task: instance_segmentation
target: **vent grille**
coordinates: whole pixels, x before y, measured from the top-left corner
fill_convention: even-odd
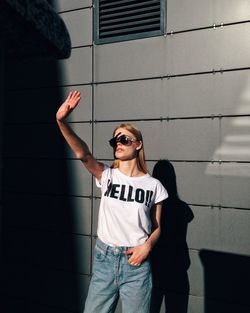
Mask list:
[[[104,42],[109,42],[151,36],[163,33],[163,10],[162,0],[99,0],[96,7],[96,11],[95,20],[96,18],[97,43]]]

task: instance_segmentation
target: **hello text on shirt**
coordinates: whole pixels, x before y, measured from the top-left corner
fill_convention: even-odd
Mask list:
[[[130,202],[145,203],[145,204],[148,208],[152,199],[153,191],[151,190],[144,190],[140,188],[134,188],[133,186],[121,184],[113,184],[110,179],[109,181],[108,179],[107,187],[106,192],[105,190],[104,196],[112,198],[121,200],[122,201]]]

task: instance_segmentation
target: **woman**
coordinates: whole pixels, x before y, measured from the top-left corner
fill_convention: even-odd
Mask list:
[[[114,130],[112,138],[109,142],[114,152],[115,161],[110,168],[94,158],[85,142],[78,137],[65,121],[65,120],[78,104],[81,98],[79,91],[70,92],[66,100],[59,109],[56,115],[58,125],[64,137],[74,152],[77,158],[81,160],[85,167],[97,179],[97,184],[101,189],[102,194],[99,212],[98,228],[97,230],[98,238],[96,243],[93,273],[85,306],[84,313],[107,313],[114,312],[120,296],[124,313],[149,313],[152,286],[151,271],[149,260],[149,254],[160,235],[160,221],[162,201],[167,197],[167,192],[159,181],[148,174],[145,162],[143,143],[140,131],[130,124],[122,124]]]

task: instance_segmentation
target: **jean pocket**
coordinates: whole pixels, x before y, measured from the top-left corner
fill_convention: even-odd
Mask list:
[[[100,262],[104,261],[104,260],[106,256],[106,251],[101,248],[100,247],[96,245],[95,247],[94,254],[94,258],[95,260]]]

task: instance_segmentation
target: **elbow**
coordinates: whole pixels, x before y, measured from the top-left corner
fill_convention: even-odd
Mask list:
[[[85,151],[78,151],[80,152],[75,152],[76,158],[80,160],[84,163],[87,163],[88,162],[91,155],[90,152],[86,153],[83,152]]]

